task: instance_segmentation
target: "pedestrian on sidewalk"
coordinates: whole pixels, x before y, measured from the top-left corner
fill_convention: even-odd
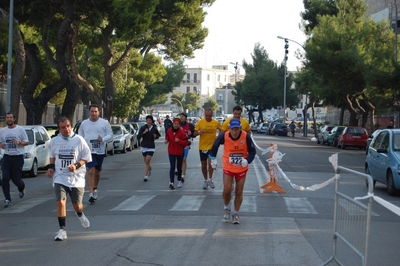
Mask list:
[[[248,166],[254,159],[256,152],[255,146],[250,135],[241,129],[241,124],[238,118],[231,119],[229,124],[230,130],[219,136],[214,143],[211,151],[210,152],[210,157],[212,161],[212,166],[215,170],[217,166],[216,156],[220,145],[223,145],[222,163],[223,173],[223,191],[222,195],[224,207],[223,222],[230,222],[230,203],[233,185],[234,180],[236,183],[235,188],[234,211],[232,218],[232,224],[239,224],[239,212],[243,197],[243,191],[248,168]]]
[[[170,168],[169,175],[170,179],[169,188],[174,191],[175,187],[174,182],[175,172],[175,167],[176,165],[178,183],[177,186],[178,188],[182,187],[182,164],[184,153],[184,149],[189,143],[187,136],[180,126],[181,121],[178,117],[173,119],[173,124],[172,128],[168,129],[164,142],[164,143],[168,144],[168,155],[170,164]]]
[[[24,162],[24,156],[25,152],[24,147],[30,143],[24,128],[16,124],[16,120],[14,115],[11,111],[6,114],[6,126],[0,130],[0,148],[4,150],[4,154],[1,171],[2,171],[2,182],[1,182],[3,193],[5,198],[4,203],[5,208],[12,206],[10,191],[10,180],[17,186],[19,193],[19,198],[23,198],[25,194],[25,184],[22,178],[22,170]]]
[[[84,228],[90,227],[90,222],[84,214],[82,200],[85,189],[85,183],[86,167],[83,166],[92,160],[91,151],[87,143],[83,137],[74,133],[69,119],[65,117],[61,117],[58,122],[60,134],[51,139],[49,155],[50,157],[50,164],[46,174],[47,177],[52,178],[55,191],[57,206],[57,216],[60,229],[55,237],[55,241],[62,241],[67,238],[66,227],[66,217],[67,213],[66,206],[66,200],[68,194],[74,209],[79,220]]]
[[[293,139],[295,136],[296,125],[295,125],[294,121],[292,121],[289,126],[291,132],[292,134]]]
[[[201,170],[204,178],[203,189],[207,189],[209,187],[213,189],[215,186],[213,180],[213,169],[211,165],[211,161],[209,157],[209,153],[211,149],[216,138],[217,130],[221,130],[221,126],[219,122],[213,119],[213,112],[210,108],[205,111],[205,118],[202,119],[196,124],[195,129],[194,136],[199,136],[199,152],[201,164]]]
[[[141,150],[144,160],[145,165],[143,181],[146,182],[148,181],[148,178],[151,174],[151,165],[150,163],[155,151],[155,140],[161,136],[160,133],[154,123],[153,115],[146,115],[146,124],[141,127],[137,136],[138,140],[142,139],[141,140]]]
[[[111,127],[108,121],[100,117],[100,108],[98,104],[93,104],[89,106],[89,113],[90,117],[82,122],[78,130],[78,134],[84,138],[88,145],[91,150],[91,155],[92,159],[90,163],[86,164],[88,172],[89,201],[92,205],[98,199],[98,193],[97,189],[99,184],[103,161],[106,153],[105,147],[105,143],[113,138],[113,135]]]

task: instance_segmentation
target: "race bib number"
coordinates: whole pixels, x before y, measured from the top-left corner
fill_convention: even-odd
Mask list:
[[[243,158],[243,154],[230,154],[229,158],[229,162],[234,165],[241,165]]]
[[[69,172],[68,167],[68,165],[72,164],[74,157],[74,155],[70,154],[59,154],[59,158],[60,162],[59,167],[60,165],[60,170],[65,173],[67,173]]]
[[[99,140],[97,139],[93,139],[95,140],[90,140],[91,146],[91,150],[94,151],[99,150],[101,146],[99,145],[101,144]]]
[[[6,141],[6,145],[5,145],[7,150],[9,151],[13,151],[17,149],[15,148],[17,148],[12,139],[7,139]]]

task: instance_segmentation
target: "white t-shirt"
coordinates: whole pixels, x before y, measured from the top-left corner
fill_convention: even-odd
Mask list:
[[[85,187],[85,180],[86,168],[87,167],[83,166],[73,172],[69,172],[68,165],[77,163],[80,160],[84,160],[88,162],[92,160],[90,149],[87,144],[85,140],[80,136],[75,134],[70,138],[64,138],[60,133],[58,136],[51,139],[50,144],[50,149],[49,154],[50,158],[55,158],[55,171],[53,177],[53,187],[55,182],[56,183],[64,185],[68,187]]]
[[[78,134],[84,138],[89,146],[91,153],[100,155],[105,153],[105,143],[114,137],[113,135],[111,127],[108,121],[100,117],[97,121],[93,122],[89,118],[83,121],[79,127]],[[101,136],[103,141],[102,142],[98,141],[98,136]]]
[[[25,142],[29,142],[25,129],[20,126],[16,125],[16,127],[12,128],[8,128],[8,126],[7,126],[0,130],[0,141],[5,147],[5,154],[12,155],[23,155],[25,152],[24,146],[20,145],[15,145],[13,142],[14,139]]]

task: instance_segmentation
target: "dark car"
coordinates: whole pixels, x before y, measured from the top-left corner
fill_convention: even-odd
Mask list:
[[[280,123],[276,123],[273,127],[271,131],[271,135],[286,136],[288,135],[287,125],[285,124]]]
[[[351,126],[347,126],[343,131],[341,135],[338,138],[338,142],[337,147],[340,148],[344,149],[347,147],[356,147],[360,149],[365,149],[365,144],[368,138],[368,133],[366,129],[362,127]]]
[[[327,142],[328,136],[330,132],[335,126],[333,125],[325,125],[318,131],[317,138],[317,144],[318,144],[322,143],[323,145],[327,144]]]
[[[342,133],[345,128],[345,126],[335,126],[330,132],[328,135],[327,142],[328,147],[330,145],[336,147],[338,142],[338,138]]]

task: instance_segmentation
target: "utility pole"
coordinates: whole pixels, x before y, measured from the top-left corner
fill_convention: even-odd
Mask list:
[[[9,31],[8,50],[8,54],[7,75],[7,95],[6,112],[12,111],[11,110],[11,95],[12,75],[12,56],[13,36],[13,18],[14,0],[10,0],[9,24]],[[19,109],[19,106],[15,107]],[[15,110],[13,111],[17,111],[19,110]]]

